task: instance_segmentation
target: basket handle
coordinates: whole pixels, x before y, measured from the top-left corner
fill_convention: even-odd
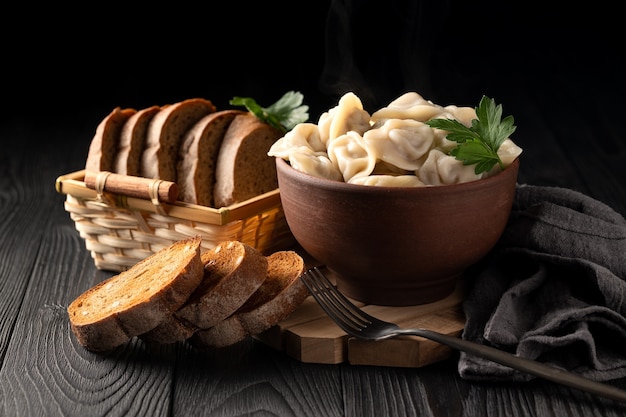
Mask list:
[[[156,205],[160,202],[172,203],[176,201],[178,197],[178,188],[176,183],[168,181],[118,174],[105,171],[86,171],[84,181],[86,186],[99,192],[107,191],[108,192],[133,197],[150,200]]]

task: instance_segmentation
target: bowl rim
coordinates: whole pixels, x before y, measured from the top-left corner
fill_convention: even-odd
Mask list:
[[[317,176],[294,169],[284,158],[276,157],[276,161],[277,171],[282,171],[295,178],[309,184],[313,184],[317,187],[324,189],[332,189],[347,192],[360,192],[366,190],[372,193],[388,194],[391,193],[439,193],[457,190],[469,191],[476,188],[489,187],[492,183],[500,181],[505,173],[513,171],[518,171],[520,163],[519,157],[516,158],[503,170],[494,175],[477,180],[454,184],[449,184],[430,186],[404,186],[400,187],[356,184],[333,180]]]

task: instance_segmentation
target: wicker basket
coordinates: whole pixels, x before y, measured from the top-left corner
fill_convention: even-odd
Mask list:
[[[81,170],[56,178],[56,191],[66,195],[65,207],[92,256],[97,269],[122,272],[146,257],[178,240],[199,235],[203,238],[203,249],[210,249],[225,240],[237,240],[250,245],[266,254],[295,245],[295,240],[287,225],[282,208],[278,189],[240,203],[218,209],[180,202],[164,203],[155,198],[146,199],[111,193],[104,188],[97,191],[87,187],[84,181],[85,171]]]

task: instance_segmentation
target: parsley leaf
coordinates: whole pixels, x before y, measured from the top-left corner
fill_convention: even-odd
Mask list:
[[[476,164],[475,173],[479,174],[490,170],[497,164],[503,169],[503,164],[497,153],[500,146],[516,129],[513,117],[509,115],[502,120],[502,105],[496,105],[493,99],[483,96],[476,111],[477,119],[473,119],[469,128],[456,120],[450,119],[432,119],[424,123],[430,126],[447,131],[447,139],[457,142],[457,146],[448,153],[461,161],[466,165]]]
[[[299,92],[289,91],[282,96],[278,101],[266,108],[259,105],[254,99],[247,97],[235,97],[229,101],[231,105],[235,105],[244,106],[259,119],[284,132],[293,129],[296,125],[307,121],[309,117],[308,111],[309,107],[306,105],[302,105],[303,99],[303,95]]]

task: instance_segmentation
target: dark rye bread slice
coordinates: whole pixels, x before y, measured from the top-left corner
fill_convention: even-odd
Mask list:
[[[149,123],[160,109],[160,107],[156,105],[139,110],[128,119],[122,127],[119,137],[119,144],[117,154],[114,160],[114,172],[125,175],[138,176],[143,176],[140,170],[140,166],[141,156],[143,152],[145,140]]]
[[[89,171],[114,171],[114,160],[117,154],[120,133],[124,124],[132,115],[136,113],[136,110],[131,108],[124,108],[116,107],[103,119],[99,123],[90,144],[86,161],[85,169]]]
[[[267,266],[267,259],[256,249],[239,241],[225,241],[220,243],[212,249],[203,253],[201,259],[204,266],[204,277],[203,281],[180,309],[176,311],[158,326],[140,337],[147,342],[154,343],[172,343],[188,339],[197,331],[210,328],[232,314],[245,303],[254,292],[259,288],[266,278]]]
[[[246,113],[240,110],[229,109],[212,113],[204,117],[195,124],[185,135],[179,149],[179,156],[177,168],[177,184],[179,188],[179,200],[190,203],[214,208],[213,191],[215,180],[215,170],[219,151],[225,133],[233,119],[238,115]]]
[[[223,139],[216,166],[216,178],[214,194],[214,204],[216,208],[227,206],[276,189],[278,185],[274,158],[267,155],[272,144],[282,136],[282,132],[261,121],[250,112],[236,117],[231,123]]]
[[[304,271],[305,266],[304,261],[295,251],[280,251],[272,254],[267,257],[268,264],[267,277],[262,285],[237,312],[209,329],[196,332],[189,340],[191,344],[197,347],[222,347],[234,344],[250,336],[258,335],[289,316],[309,295],[307,288],[299,278]]]
[[[98,284],[77,297],[67,308],[72,331],[80,343],[89,350],[98,352],[110,350],[157,326],[182,305],[199,285],[203,277],[203,266],[200,255],[201,238],[197,237],[173,243],[139,262],[129,269]]]
[[[143,177],[176,182],[176,171],[180,145],[185,134],[201,118],[217,110],[211,101],[201,98],[192,98],[163,107],[150,121],[146,137],[146,141],[141,163]]]

